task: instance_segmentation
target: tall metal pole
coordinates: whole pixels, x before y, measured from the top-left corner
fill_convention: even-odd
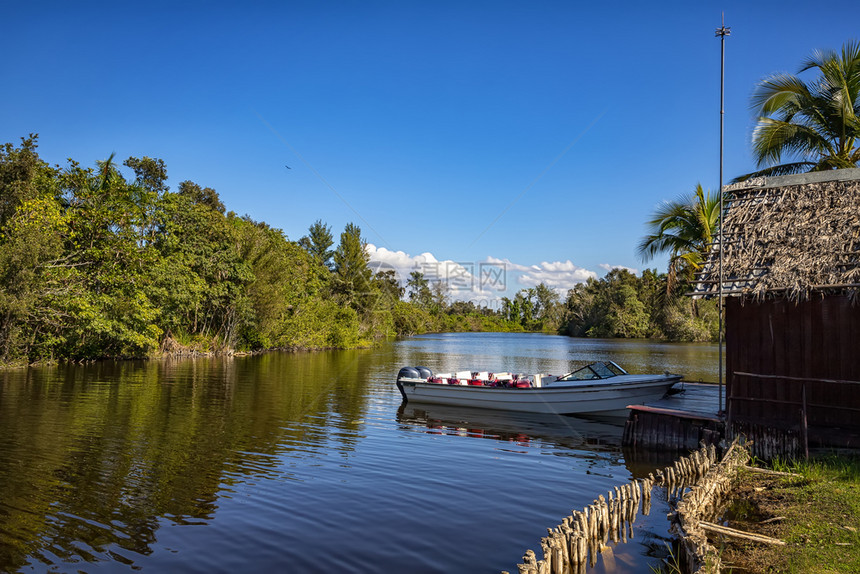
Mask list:
[[[724,213],[723,180],[724,113],[724,103],[725,38],[730,35],[730,29],[724,26],[724,12],[722,16],[721,27],[717,29],[715,35],[721,38],[721,71],[720,94],[720,154],[719,177],[719,228],[718,232],[719,240],[719,282],[718,287],[719,333],[718,356],[719,412],[723,412],[723,290],[723,217]]]

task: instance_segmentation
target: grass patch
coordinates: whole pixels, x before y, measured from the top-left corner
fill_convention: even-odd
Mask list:
[[[771,465],[772,470],[795,473],[802,477],[773,476],[741,471],[738,485],[733,494],[734,502],[726,514],[728,526],[781,539],[788,543],[787,547],[774,547],[725,539],[716,543],[725,545],[723,564],[734,572],[827,574],[836,573],[854,574],[860,572],[860,457],[829,455],[804,461],[775,460]]]

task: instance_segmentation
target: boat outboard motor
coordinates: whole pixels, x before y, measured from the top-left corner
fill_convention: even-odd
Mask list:
[[[398,388],[399,389],[404,400],[408,402],[408,398],[401,382],[402,379],[426,379],[427,377],[432,375],[432,372],[423,367],[402,367],[398,374],[396,383]],[[425,376],[424,372],[431,373]],[[410,384],[414,386],[414,382]]]
[[[433,377],[433,373],[431,369],[421,366],[417,366],[413,367],[418,371],[420,377],[424,379],[428,379]]]
[[[403,378],[411,378],[418,379],[422,377],[418,369],[411,367],[402,367],[399,372],[397,378],[399,380]]]

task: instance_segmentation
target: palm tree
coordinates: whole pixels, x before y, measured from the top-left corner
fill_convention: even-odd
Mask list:
[[[808,84],[794,75],[783,73],[768,76],[757,86],[752,98],[753,107],[760,116],[752,137],[753,152],[758,166],[764,169],[737,177],[734,181],[745,181],[748,177],[793,174],[804,172],[856,167],[860,161],[860,149],[857,145],[860,130],[860,42],[854,41],[843,45],[840,53],[831,50],[814,52],[800,67],[799,73],[816,68],[821,75]],[[797,160],[782,164],[783,158]]]
[[[640,241],[637,251],[643,261],[649,261],[660,253],[670,253],[668,274],[667,289],[670,293],[680,281],[692,281],[694,272],[700,269],[712,243],[719,219],[719,194],[703,190],[701,184],[697,184],[692,194],[682,196],[674,201],[666,201],[656,209],[651,220],[647,222],[650,233]]]
[[[114,161],[115,153],[113,151],[106,160],[98,160],[96,161],[98,173],[100,179],[93,181],[97,184],[97,188],[104,192],[109,190],[112,183],[116,181],[120,175],[118,170]]]

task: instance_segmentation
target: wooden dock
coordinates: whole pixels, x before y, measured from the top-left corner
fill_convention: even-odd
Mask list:
[[[684,392],[675,395],[671,395],[645,406],[690,412],[716,416],[719,408],[718,385],[706,383],[682,383]]]
[[[658,448],[662,450],[682,450],[698,448],[701,442],[708,444],[718,444],[725,436],[725,422],[718,414],[719,405],[718,384],[684,383],[684,392],[666,397],[658,401],[644,405],[633,405],[628,408],[630,412],[625,426],[622,443],[626,446],[649,448]]]

